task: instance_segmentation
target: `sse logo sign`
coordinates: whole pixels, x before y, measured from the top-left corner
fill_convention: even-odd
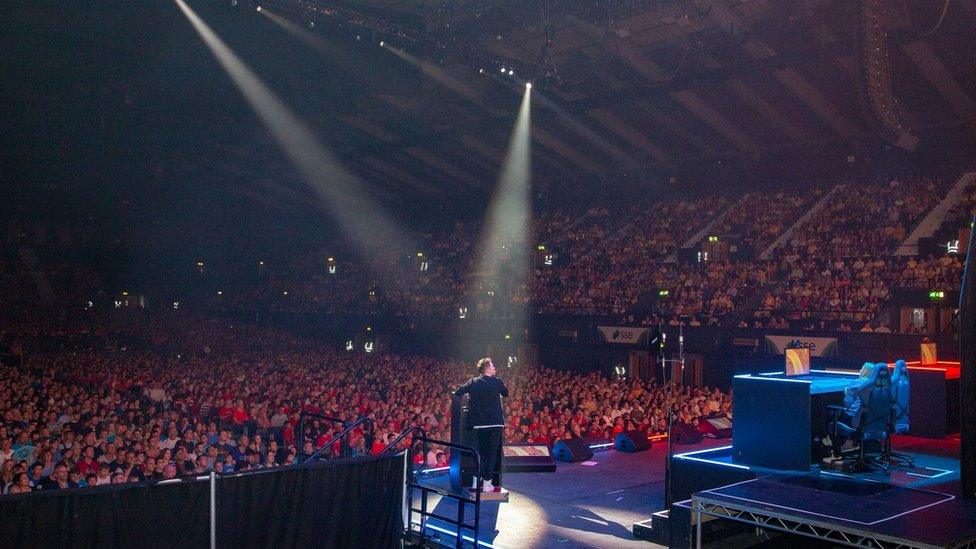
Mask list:
[[[598,328],[601,334],[603,341],[611,343],[622,344],[637,344],[648,330],[644,328],[612,327],[610,326],[599,326]]]
[[[811,353],[816,350],[817,346],[815,342],[809,342],[798,340],[794,340],[789,343],[788,348],[805,348],[810,349]]]

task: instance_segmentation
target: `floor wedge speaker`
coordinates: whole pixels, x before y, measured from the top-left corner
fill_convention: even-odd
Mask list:
[[[553,455],[557,461],[570,462],[586,461],[593,457],[593,453],[586,441],[580,438],[574,438],[557,441],[553,448]]]
[[[631,453],[639,452],[649,450],[651,446],[650,440],[639,430],[632,430],[630,431],[624,431],[620,433],[615,437],[614,444],[615,449],[622,452]]]

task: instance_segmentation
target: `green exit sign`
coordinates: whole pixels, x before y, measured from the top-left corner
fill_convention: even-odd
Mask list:
[[[945,292],[943,291],[930,291],[929,294],[930,299],[943,299],[945,296]]]
[[[717,242],[719,241],[719,237],[717,236],[709,236],[708,239],[709,242]]]
[[[661,297],[665,297],[669,295],[670,291],[665,289],[659,291],[659,296]]]

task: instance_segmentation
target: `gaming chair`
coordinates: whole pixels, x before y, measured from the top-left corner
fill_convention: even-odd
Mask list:
[[[863,471],[875,466],[887,473],[890,466],[884,449],[888,435],[888,430],[892,409],[891,377],[887,364],[882,362],[875,364],[866,363],[859,378],[845,389],[844,406],[829,405],[827,409],[835,415],[829,427],[833,447],[833,454],[842,458],[842,463],[856,471]],[[852,459],[842,455],[840,448],[844,439],[851,439],[859,444],[857,456]],[[869,456],[866,450],[866,442],[878,442],[882,451]]]
[[[905,360],[899,359],[895,363],[891,378],[892,392],[892,409],[889,427],[889,434],[904,434],[909,431],[910,407],[909,394],[910,396],[909,372]],[[914,459],[908,455],[891,452],[891,440],[889,436],[885,449],[890,459],[909,466],[914,467]]]

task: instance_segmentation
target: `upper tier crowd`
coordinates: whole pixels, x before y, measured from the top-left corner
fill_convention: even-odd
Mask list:
[[[613,215],[603,206],[584,211],[541,214],[532,225],[533,267],[528,280],[503,280],[492,286],[470,276],[479,237],[479,224],[459,222],[447,229],[427,231],[423,236],[423,257],[374,258],[368,268],[356,262],[341,263],[336,274],[328,274],[324,253],[279,268],[272,282],[260,286],[274,298],[259,305],[289,309],[425,315],[512,316],[527,307],[536,312],[604,316],[624,319],[650,311],[694,325],[775,326],[810,317],[825,322],[809,325],[826,329],[861,329],[865,323],[873,323],[894,289],[905,287],[950,290],[958,286],[962,261],[956,256],[897,257],[892,253],[956,181],[953,177],[913,177],[865,183],[853,182],[835,186],[813,185],[800,196],[778,189],[748,193],[734,202],[723,196],[669,199],[627,207],[625,215]],[[728,254],[714,254],[708,261],[678,260],[680,247],[694,237],[701,242],[707,234],[732,243]],[[976,195],[972,187],[945,218],[950,226],[972,213]],[[507,273],[506,253],[499,253],[499,272]],[[234,304],[256,303],[250,295]],[[384,273],[384,281],[365,272]],[[655,297],[663,289],[668,296]]]
[[[877,317],[896,288],[951,290],[958,287],[962,269],[960,256],[896,257],[894,250],[944,196],[956,178],[912,177],[870,183],[854,182],[838,185],[812,185],[800,196],[778,189],[753,191],[733,200],[721,195],[665,199],[627,206],[620,216],[603,207],[542,213],[533,220],[531,270],[525,277],[515,276],[513,249],[493,250],[495,278],[478,276],[476,262],[483,229],[477,222],[461,221],[423,231],[418,238],[420,250],[393,255],[379,252],[367,258],[339,250],[311,250],[287,263],[263,263],[240,284],[207,298],[217,308],[417,316],[513,317],[526,309],[543,314],[596,315],[622,321],[655,313],[665,319],[697,325],[746,326],[782,326],[812,318],[811,327],[829,329],[878,328]],[[61,261],[45,266],[53,295],[76,304],[100,298],[103,305],[121,297],[101,283],[93,270]],[[22,267],[24,261],[15,250],[0,258],[0,283],[12,301],[27,305],[37,299],[36,278]],[[945,217],[944,228],[962,227],[976,209],[976,186],[970,186]],[[697,249],[712,235],[729,245],[724,254],[712,252],[707,261],[694,261],[681,246],[697,241]]]
[[[355,430],[348,442],[350,456],[381,452],[403,429],[419,425],[434,439],[450,440],[450,392],[476,372],[473,365],[413,356],[337,352],[310,341],[268,328],[182,313],[119,312],[107,318],[87,319],[91,331],[111,336],[118,345],[82,345],[70,350],[27,352],[0,366],[0,473],[4,493],[156,480],[216,472],[225,473],[288,465],[318,449],[334,454],[340,448],[333,438],[342,426],[328,421],[299,421],[302,411],[350,421],[365,415],[374,420],[376,439],[369,445],[366,430]],[[499,372],[509,387],[506,439],[551,444],[557,439],[580,435],[609,439],[623,430],[638,429],[650,435],[664,433],[666,412],[674,404],[681,422],[694,423],[702,416],[731,418],[731,396],[708,388],[663,387],[653,383],[516,366]],[[437,447],[421,460],[430,466],[446,465],[447,455]]]

